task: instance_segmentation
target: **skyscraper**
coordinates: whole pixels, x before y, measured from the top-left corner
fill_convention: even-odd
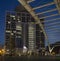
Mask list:
[[[36,47],[39,48],[41,47],[42,48],[46,47],[45,46],[45,38],[43,33],[39,25],[40,24],[35,24],[36,30],[36,39],[35,37],[36,41]],[[20,5],[16,7],[15,11],[18,12],[26,12],[27,14],[27,12],[23,6]],[[28,22],[31,22],[35,23],[35,21],[32,17],[31,20],[32,21],[28,20]],[[44,26],[44,19],[40,19],[42,24],[43,24],[43,28]],[[28,17],[30,15],[29,13]],[[21,8],[23,9],[20,9]]]
[[[32,17],[31,17],[31,15],[30,16],[27,16],[29,14],[24,12],[16,13],[16,12],[13,13],[13,12],[7,12],[7,15],[6,15],[6,33],[5,34],[6,35],[6,38],[5,41],[6,43],[5,44],[6,44],[6,48],[9,48],[9,49],[12,48],[12,49],[16,47],[16,48],[23,48],[23,46],[26,46],[26,47],[30,48],[30,42],[28,42],[32,40],[32,41],[35,41],[35,38],[33,38],[34,36],[31,35],[34,33],[34,31],[33,28],[36,28],[34,27],[34,24],[32,24],[32,22],[28,22],[28,20],[31,20]],[[32,39],[31,40],[29,39],[32,36]],[[32,32],[32,34],[30,34]],[[25,14],[23,15],[23,14]],[[25,16],[24,16],[25,15]],[[32,25],[31,24],[32,24]],[[34,42],[35,43],[35,42]]]
[[[40,28],[39,24],[36,24],[36,43],[38,50],[40,48],[44,48],[45,46],[45,38],[41,28]],[[45,20],[41,19],[40,19],[42,24],[43,24],[44,27],[44,22],[43,21]]]
[[[22,48],[24,47],[22,46],[26,46],[28,49],[29,50],[33,51],[34,50],[37,48],[39,48],[43,46],[43,48],[45,44],[44,43],[45,38],[43,33],[41,29],[38,24],[35,23],[35,21],[29,13],[20,5],[21,6],[16,7],[15,12],[9,11],[6,13],[6,28],[5,37],[6,35],[5,42],[6,48],[9,49]]]

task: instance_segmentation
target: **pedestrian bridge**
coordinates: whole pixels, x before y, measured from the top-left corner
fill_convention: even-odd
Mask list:
[[[32,15],[36,22],[37,23],[39,24],[45,36],[45,39],[48,45],[50,44],[48,43],[53,43],[57,41],[58,40],[60,40],[60,36],[59,38],[60,34],[60,0],[18,0],[25,8],[28,12]],[[44,23],[44,27],[43,25],[40,20],[43,19],[45,20],[43,21],[42,22]]]
[[[53,43],[60,40],[60,36],[59,38],[60,34],[60,0],[18,0],[25,8],[32,16],[35,20],[37,24],[38,23],[39,24],[45,36],[46,45],[47,43],[49,47],[49,51],[51,52],[55,47],[55,45],[51,50],[50,45],[50,43]],[[41,19],[43,19],[45,20],[41,22]],[[43,22],[44,24],[45,25],[42,24]]]

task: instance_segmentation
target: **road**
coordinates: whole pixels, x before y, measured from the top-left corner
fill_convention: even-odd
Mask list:
[[[20,56],[0,56],[0,61],[60,61],[60,56],[32,56],[30,57],[24,56],[18,57]]]

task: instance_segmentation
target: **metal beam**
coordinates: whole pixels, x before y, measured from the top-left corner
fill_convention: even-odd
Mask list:
[[[37,17],[35,13],[32,9],[32,7],[29,7],[31,6],[24,1],[26,0],[18,0],[25,8],[32,16],[39,25],[41,28],[44,34],[45,38],[47,41],[49,47],[49,51],[51,49],[50,46],[48,39],[48,37],[44,29],[42,23],[41,25],[41,21],[38,17],[38,15]]]
[[[48,29],[54,29],[56,27],[48,27],[50,26],[46,27]],[[56,24],[56,25],[60,25],[60,24]]]
[[[47,36],[44,29],[42,24],[41,23],[40,18],[39,20],[38,16],[36,16],[34,12],[28,3],[25,2],[25,0],[18,0],[25,8],[32,16],[39,25],[41,28],[44,34],[46,39],[47,39]]]
[[[56,45],[51,48],[51,53],[55,47],[60,46],[60,45]]]
[[[27,3],[31,3],[32,2],[36,0],[27,0]]]
[[[60,6],[58,6],[58,4],[60,1],[56,0],[54,0],[55,3],[59,13],[60,15]]]
[[[50,17],[60,15],[58,14],[54,14],[52,15],[43,17],[39,18],[42,19]]]
[[[55,20],[59,20],[60,18],[54,18],[54,19],[42,21],[45,23],[45,22],[48,23],[46,22],[51,22]]]
[[[49,28],[45,28],[48,30],[59,29],[60,29],[60,28],[53,27],[55,28],[51,27]]]
[[[52,31],[59,30],[60,32],[60,28],[54,28],[50,29],[49,30],[47,29],[46,31]]]
[[[49,26],[56,25],[60,25],[60,22],[53,22],[51,23],[46,25]]]
[[[60,34],[60,31],[56,30],[57,31],[47,31],[48,36],[50,33],[50,35],[53,34],[51,35],[58,33]]]
[[[54,22],[56,23],[52,23],[48,25],[44,25],[48,27],[55,25],[53,26],[60,25],[59,21],[58,23]]]
[[[57,9],[56,7],[55,9],[49,10],[39,13],[35,14],[37,15],[39,15],[49,12],[56,11]]]
[[[46,6],[56,4],[53,2],[49,3],[48,3],[44,5],[43,5],[33,8],[33,10],[35,10]]]

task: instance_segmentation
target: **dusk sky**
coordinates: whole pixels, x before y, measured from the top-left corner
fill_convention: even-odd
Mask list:
[[[16,8],[15,7],[19,5],[19,2],[16,0],[0,0],[0,44],[4,44],[4,33],[5,29],[4,31],[5,25],[5,17],[6,11],[12,11]]]
[[[60,16],[58,10],[52,11],[52,12],[43,13],[44,14],[38,15],[39,18],[44,17],[44,16],[51,16],[51,17],[49,17],[44,19],[45,22],[45,29],[48,36],[48,39],[50,43],[53,43],[53,42],[60,41],[60,37],[59,37],[60,36],[60,25],[57,25],[57,24],[60,24],[60,19],[58,19],[54,21],[53,19],[55,19],[55,18],[60,18]],[[5,30],[4,29],[5,29],[5,15],[6,15],[6,11],[14,11],[15,8],[16,8],[16,6],[18,6],[20,3],[18,2],[18,0],[0,0],[0,44],[4,44],[5,39],[4,39],[5,37],[4,37],[5,35],[4,34],[5,34]],[[30,6],[33,8],[35,7],[44,5],[45,4],[53,2],[53,0],[36,0],[34,2],[29,3]],[[44,12],[49,10],[52,10],[56,8],[56,4],[53,4],[45,7],[40,8],[34,10],[36,14],[38,13]],[[55,16],[51,16],[51,15],[53,15],[53,14],[55,15],[55,14],[59,14]],[[55,31],[54,29],[59,29]],[[52,29],[48,28],[51,27]],[[52,30],[53,29],[53,31]],[[51,20],[51,21],[50,20]],[[50,22],[49,22],[50,21]],[[55,24],[56,24],[56,25]],[[53,29],[54,28],[54,29]]]

